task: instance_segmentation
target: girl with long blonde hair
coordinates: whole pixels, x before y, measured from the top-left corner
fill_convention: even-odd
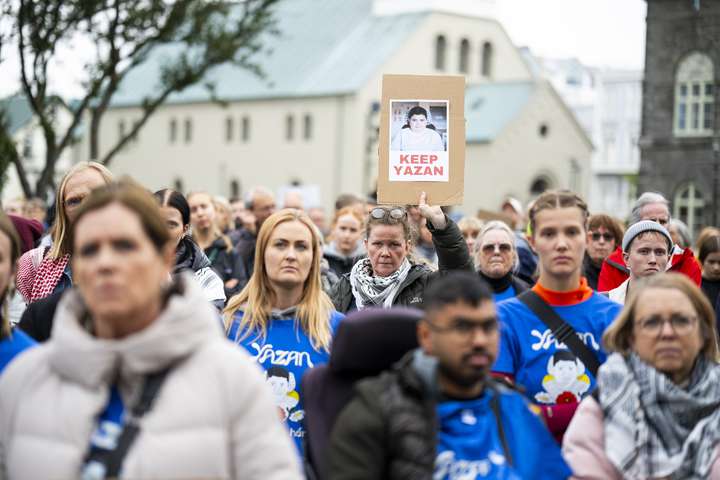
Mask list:
[[[225,310],[225,322],[228,338],[248,350],[266,372],[266,379],[273,392],[280,416],[287,421],[290,432],[298,447],[302,449],[304,411],[299,398],[302,376],[307,369],[328,362],[332,335],[343,315],[335,311],[329,298],[322,288],[320,260],[322,256],[321,239],[316,227],[305,213],[294,209],[284,209],[270,216],[262,225],[258,234],[253,275],[244,289],[230,300]]]

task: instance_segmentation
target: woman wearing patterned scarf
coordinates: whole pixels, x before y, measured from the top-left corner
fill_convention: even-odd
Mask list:
[[[713,309],[700,290],[682,274],[667,273],[646,278],[631,295],[623,311],[603,336],[606,349],[613,353],[599,371],[597,392],[582,402],[565,435],[563,453],[577,478],[630,479],[720,479],[720,462],[718,458],[720,443],[720,367]]]
[[[81,162],[72,167],[64,176],[57,193],[55,201],[56,216],[55,221],[50,230],[52,243],[48,246],[43,244],[23,254],[18,261],[16,284],[27,304],[71,287],[73,282],[71,269],[69,232],[76,217],[79,206],[92,190],[110,184],[113,179],[112,173],[103,165],[95,162]]]
[[[420,307],[423,301],[424,290],[435,272],[425,264],[416,263],[408,256],[411,250],[413,234],[406,210],[400,207],[376,207],[371,210],[366,226],[365,246],[369,255],[355,264],[350,273],[343,276],[335,286],[331,296],[337,310],[343,312],[371,307],[411,306]],[[456,224],[444,214],[439,206],[429,206],[426,201],[426,193],[420,195],[418,207],[423,217],[427,219],[438,257],[439,271],[462,270],[474,271],[466,244]]]

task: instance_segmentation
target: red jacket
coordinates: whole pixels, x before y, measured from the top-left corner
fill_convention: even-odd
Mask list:
[[[598,291],[603,292],[609,291],[617,287],[629,277],[629,272],[624,262],[622,252],[622,248],[618,247],[615,251],[606,258],[602,265],[598,281]],[[671,266],[669,271],[679,272],[685,274],[699,286],[701,282],[701,271],[700,266],[690,248],[683,249],[675,246],[671,260]]]

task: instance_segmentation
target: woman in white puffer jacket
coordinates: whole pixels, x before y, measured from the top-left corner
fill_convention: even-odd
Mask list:
[[[139,431],[121,460],[117,477],[137,479],[302,479],[298,458],[278,417],[262,374],[246,353],[225,340],[216,313],[193,282],[184,276],[168,284],[174,253],[164,221],[152,197],[137,185],[124,182],[93,192],[82,205],[73,228],[73,272],[76,288],[66,293],[59,304],[50,341],[17,357],[0,378],[0,479],[34,479],[105,478],[112,475],[103,459],[117,455],[130,414],[151,375],[168,370],[148,411],[138,419]]]

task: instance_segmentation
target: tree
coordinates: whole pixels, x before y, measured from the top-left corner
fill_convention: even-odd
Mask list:
[[[71,145],[76,130],[84,119],[88,119],[90,158],[107,165],[118,151],[140,131],[150,117],[167,99],[169,95],[204,81],[209,70],[219,65],[229,63],[262,76],[261,70],[256,60],[261,49],[263,32],[275,33],[272,8],[277,0],[1,0],[6,3],[0,14],[13,21],[11,38],[19,56],[22,90],[28,98],[42,130],[46,145],[46,156],[44,166],[34,188],[24,193],[28,196],[42,196],[52,186],[56,163],[62,152]],[[141,117],[102,158],[98,148],[100,123],[123,79],[144,62],[160,61],[152,55],[162,49],[163,54],[158,89],[143,100]],[[51,95],[48,89],[61,48],[75,43],[79,39],[90,40],[95,50],[84,66],[86,78],[83,84],[84,94],[74,103],[70,125],[60,131],[52,120]],[[23,187],[30,185],[19,160],[14,160]],[[206,87],[212,92],[213,84],[205,83]]]

